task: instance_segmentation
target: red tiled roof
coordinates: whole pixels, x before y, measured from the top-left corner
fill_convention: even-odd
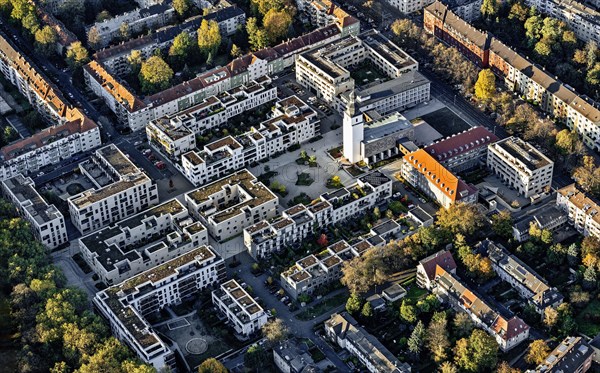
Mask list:
[[[506,319],[501,316],[499,316],[495,321],[492,327],[497,334],[501,335],[504,340],[508,340],[515,337],[529,329],[529,327],[523,320],[516,316],[507,321]]]
[[[439,141],[424,148],[424,150],[439,161],[443,161],[448,158],[455,157],[467,152],[475,148],[486,147],[491,143],[495,142],[500,139],[484,127],[478,126]]]
[[[443,250],[432,255],[420,261],[419,264],[422,265],[429,280],[434,280],[436,273],[436,269],[438,266],[448,272],[451,272],[456,269],[456,264],[451,253],[447,250]]]

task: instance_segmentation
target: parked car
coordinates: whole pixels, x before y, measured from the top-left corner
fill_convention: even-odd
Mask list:
[[[420,197],[419,196],[419,201],[422,203],[427,203],[427,202],[424,198]]]

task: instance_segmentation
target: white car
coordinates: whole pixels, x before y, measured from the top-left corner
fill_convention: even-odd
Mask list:
[[[137,146],[142,144],[142,141],[136,141],[134,144],[134,146]]]

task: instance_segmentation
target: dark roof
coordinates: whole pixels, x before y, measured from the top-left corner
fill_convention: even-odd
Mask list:
[[[427,152],[439,161],[443,161],[449,158],[459,156],[476,148],[486,147],[491,143],[498,141],[498,137],[484,127],[479,126],[477,127],[473,127],[458,134],[453,135],[430,145],[424,148]]]
[[[423,266],[425,272],[429,280],[433,280],[435,278],[436,268],[438,265],[444,269],[445,271],[450,272],[456,269],[456,264],[450,251],[446,250],[442,250],[420,261],[419,264]]]

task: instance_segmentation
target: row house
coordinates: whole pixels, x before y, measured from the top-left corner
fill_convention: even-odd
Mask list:
[[[79,164],[79,170],[95,187],[68,198],[67,202],[72,222],[82,234],[86,234],[132,215],[158,203],[158,192],[156,184],[140,169],[132,163],[113,143],[96,151],[91,158]]]
[[[274,194],[248,170],[244,169],[219,180],[185,194],[185,201],[192,215],[200,220],[207,228],[210,235],[217,241],[222,242],[232,237],[242,233],[244,228],[263,220],[275,217],[278,205],[278,197]]]
[[[452,204],[459,203],[476,203],[478,194],[478,189],[474,186],[460,179],[442,165],[440,162],[424,149],[421,149],[405,155],[402,162],[400,174],[404,180],[412,186],[418,189],[434,200],[440,205],[445,208],[449,208]]]
[[[558,189],[556,205],[563,211],[567,213],[569,223],[579,232],[585,236],[592,236],[600,238],[600,204],[591,198],[574,184]]]
[[[263,325],[267,323],[268,315],[264,310],[244,288],[235,280],[230,280],[220,285],[220,287],[212,292],[212,302],[216,309],[226,318],[229,325],[234,329],[236,334],[244,338],[246,338],[260,331]]]
[[[4,194],[7,198],[17,209],[19,213],[30,225],[36,239],[48,249],[54,249],[68,242],[67,232],[63,215],[52,203],[50,206],[38,192],[32,179],[21,174],[17,175],[1,181],[2,189]]]
[[[149,270],[97,293],[93,300],[94,308],[108,321],[112,333],[115,337],[129,346],[141,361],[152,366],[157,370],[177,371],[176,356],[170,342],[162,340],[146,318],[151,314],[158,312],[167,306],[176,305],[204,290],[221,283],[226,277],[224,261],[209,246],[200,246]]]
[[[83,258],[105,284],[117,284],[140,273],[163,263],[202,245],[208,244],[208,231],[201,223],[191,217],[186,207],[179,200],[173,199],[79,239],[77,243]]]
[[[560,373],[565,372],[584,373],[591,369],[593,361],[597,352],[581,337],[572,336],[568,336],[553,350],[549,353],[545,360],[534,370],[527,370],[527,373],[535,373],[539,372],[550,373]]]
[[[435,285],[436,273],[438,266],[447,272],[455,274],[457,266],[450,251],[446,250],[441,250],[419,261],[416,273],[416,284],[420,287],[431,291]]]

